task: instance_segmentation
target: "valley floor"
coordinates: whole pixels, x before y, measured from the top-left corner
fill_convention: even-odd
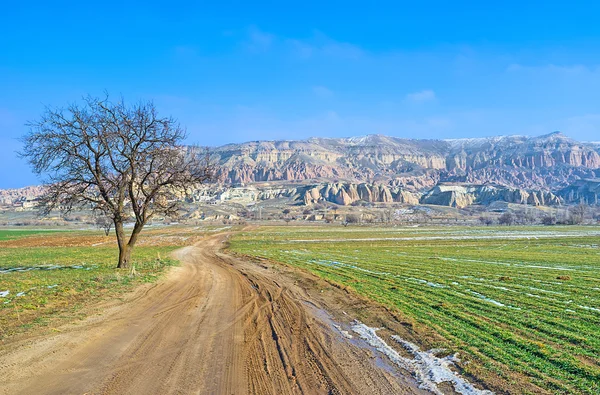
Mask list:
[[[97,393],[110,394],[226,393],[281,394],[308,393],[379,394],[404,394],[424,392],[410,376],[394,368],[370,347],[337,327],[334,320],[343,315],[358,316],[366,313],[388,327],[393,317],[383,308],[371,306],[364,300],[333,287],[312,275],[274,264],[254,262],[231,257],[219,252],[229,236],[222,234],[207,237],[195,245],[178,250],[174,255],[183,263],[181,267],[172,268],[168,276],[157,283],[144,285],[128,297],[125,303],[106,302],[101,312],[80,322],[59,327],[54,334],[26,335],[5,340],[0,349],[1,394],[33,394]]]

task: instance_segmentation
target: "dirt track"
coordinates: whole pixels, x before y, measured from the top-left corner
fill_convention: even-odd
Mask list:
[[[311,296],[314,292],[301,285],[299,281],[269,268],[218,253],[226,236],[222,235],[207,239],[197,246],[180,249],[176,255],[183,263],[181,267],[174,269],[166,279],[135,294],[128,302],[108,307],[102,313],[53,335],[19,340],[2,346],[0,350],[0,394],[192,394],[294,394],[298,393],[385,394],[419,393],[414,384],[376,362],[372,351],[346,339],[332,327],[321,298]]]

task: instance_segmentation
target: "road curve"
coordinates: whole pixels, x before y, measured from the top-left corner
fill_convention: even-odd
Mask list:
[[[230,257],[219,252],[227,236],[218,235],[176,252],[176,257],[182,261],[181,267],[176,268],[162,281],[138,294],[131,300],[60,332],[3,345],[0,351],[0,394],[322,394],[404,394],[421,392],[409,381],[377,363],[371,351],[343,338],[334,328],[307,291],[280,273],[243,260]]]

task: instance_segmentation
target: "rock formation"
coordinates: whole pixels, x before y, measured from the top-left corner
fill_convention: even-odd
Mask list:
[[[559,190],[582,178],[600,177],[600,144],[577,142],[557,132],[537,137],[516,136],[452,140],[415,140],[373,135],[357,138],[335,139],[315,138],[302,141],[270,141],[228,145],[212,149],[213,156],[220,166],[218,174],[219,182],[226,185],[259,182],[317,180],[327,182],[338,180],[351,183],[379,183],[419,191],[435,186],[440,182],[479,184],[497,184],[522,189],[542,189]]]
[[[539,206],[542,205],[557,205],[561,204],[561,199],[549,191],[529,190],[490,185],[438,185],[423,195],[420,201],[421,204],[427,204],[449,206],[463,208],[473,204],[489,204],[493,202],[500,201],[510,203]]]
[[[558,194],[563,198],[565,202],[573,204],[585,203],[586,204],[596,205],[600,204],[600,179],[582,179],[559,191]]]

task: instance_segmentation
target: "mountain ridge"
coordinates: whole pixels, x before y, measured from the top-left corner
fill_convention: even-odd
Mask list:
[[[217,166],[216,185],[207,187],[220,191],[253,185],[261,191],[248,193],[259,200],[282,197],[293,197],[294,201],[306,204],[328,201],[346,205],[362,201],[387,203],[426,204],[465,206],[472,204],[486,204],[497,200],[514,203],[538,205],[554,205],[584,202],[597,205],[600,200],[600,143],[575,141],[559,131],[539,136],[500,136],[458,139],[410,139],[376,134],[344,138],[313,137],[303,140],[275,140],[253,141],[210,148],[210,153]],[[19,198],[19,190],[0,190],[0,202],[30,199],[43,189],[35,188],[23,189],[24,198]],[[246,194],[242,189],[234,193]]]
[[[430,187],[439,182],[496,183],[510,187],[558,190],[579,179],[599,177],[595,170],[600,169],[600,145],[576,141],[559,132],[538,136],[501,136],[471,139],[449,139],[445,140],[400,138],[378,134],[345,138],[327,138],[315,137],[303,140],[269,140],[227,145],[210,149],[220,165],[219,182],[225,184],[234,184],[260,182],[280,182],[315,180],[340,180],[356,182],[381,182],[392,185],[401,184],[408,178],[429,178],[431,182],[421,182],[415,189]]]

